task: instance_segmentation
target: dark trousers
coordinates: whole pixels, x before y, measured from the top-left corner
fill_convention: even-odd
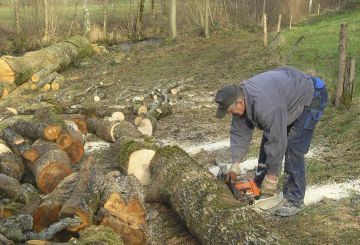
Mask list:
[[[284,177],[283,196],[287,199],[298,205],[302,205],[304,199],[306,187],[305,165],[304,156],[309,150],[315,127],[322,115],[328,99],[328,93],[326,87],[319,89],[315,89],[313,100],[309,106],[305,107],[302,113],[295,122],[288,126],[287,130],[288,134],[288,143],[285,155]],[[255,178],[255,182],[260,186],[264,177],[267,173],[267,165],[260,165],[257,169]],[[266,163],[266,154],[264,150],[264,145],[267,141],[267,139],[263,134],[262,142],[260,148],[258,163]]]

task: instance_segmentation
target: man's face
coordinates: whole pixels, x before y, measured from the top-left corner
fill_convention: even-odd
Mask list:
[[[243,116],[245,111],[245,103],[243,98],[240,98],[236,100],[234,104],[230,105],[227,110],[229,115],[230,114],[239,116]]]

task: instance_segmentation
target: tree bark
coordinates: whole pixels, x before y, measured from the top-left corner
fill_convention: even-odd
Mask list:
[[[27,203],[28,198],[25,194],[23,189],[19,181],[14,178],[5,175],[1,173],[0,174],[0,197],[6,198],[10,198],[12,200],[19,201],[23,203]]]
[[[145,218],[144,195],[142,187],[139,181],[133,176],[122,176],[120,172],[114,171],[107,174],[105,178],[105,182],[106,184],[103,189],[102,194],[103,217],[101,223],[103,225],[111,227],[115,232],[121,236],[125,244],[131,244],[135,245],[145,244],[146,238],[147,227],[145,223]]]
[[[179,148],[169,146],[157,150],[156,155],[151,161],[150,168],[152,183],[159,190],[163,200],[166,200],[177,214],[182,219],[193,235],[197,237],[202,244],[264,244],[287,243],[274,233],[267,230],[261,217],[252,210],[236,200],[224,184],[213,177],[207,170],[196,164],[192,158],[185,152]]]
[[[82,222],[80,225],[74,226],[67,229],[71,231],[76,232],[92,224],[93,222],[93,217],[99,207],[100,199],[100,191],[102,184],[102,175],[97,166],[94,156],[90,156],[82,162],[81,168],[79,174],[79,179],[70,198],[65,202],[61,209],[60,214],[60,218],[67,217],[71,217],[75,215],[81,218]]]
[[[62,114],[62,118],[67,121],[71,121],[75,123],[82,134],[86,135],[88,132],[86,120],[86,116],[85,115],[77,114]]]
[[[11,152],[8,152],[0,153],[0,173],[2,173],[8,176],[17,179],[19,182],[22,177],[24,173],[24,166],[23,159],[19,156],[10,151]]]
[[[0,244],[5,245],[15,245],[15,243],[13,241],[9,240],[2,235],[0,233]]]
[[[338,71],[338,82],[336,90],[335,99],[335,104],[336,106],[340,105],[343,92],[344,85],[345,71],[346,62],[347,42],[347,23],[342,23],[341,25],[339,37],[339,50]]]
[[[17,83],[15,85],[19,85],[30,79],[33,74],[49,66],[54,66],[54,72],[66,67],[82,58],[91,54],[92,52],[92,47],[88,40],[79,36],[75,36],[73,37],[40,50],[26,53],[24,56],[18,57],[4,56],[0,57],[0,80]]]
[[[16,33],[18,36],[21,32],[20,21],[20,15],[19,0],[14,0],[15,17]]]
[[[56,124],[52,124],[40,123],[30,121],[22,120],[18,120],[14,125],[15,130],[21,135],[26,137],[32,140],[36,140],[40,138],[45,139],[51,141],[57,139],[60,134],[61,130],[61,126]]]
[[[62,133],[61,133],[56,142],[57,146],[61,149],[65,150],[65,151],[68,155],[72,163],[78,163],[82,158],[85,152],[84,149],[84,140],[82,132],[78,129],[77,124],[72,121],[64,121],[65,123]]]
[[[353,94],[353,89],[355,73],[355,58],[351,57],[347,57],[346,60],[345,73],[344,84],[344,88],[343,93],[341,99],[342,99],[342,103],[346,108],[350,108],[352,100]]]
[[[26,240],[26,235],[24,234],[32,230],[33,221],[31,215],[17,215],[4,219],[0,219],[0,234],[4,235],[7,239],[12,240],[16,242],[22,242]]]
[[[84,32],[86,36],[89,35],[90,31],[91,31],[89,11],[88,6],[88,2],[87,0],[83,0],[84,17]]]
[[[27,165],[34,175],[35,176],[37,185],[43,193],[49,193],[53,191],[61,180],[67,176],[71,174],[70,160],[66,153],[62,150],[58,149],[55,143],[40,139],[34,142],[33,147],[35,149],[39,152],[40,157],[36,161],[32,162],[27,162]]]
[[[46,196],[39,206],[35,211],[33,215],[33,227],[34,231],[39,232],[48,227],[52,224],[56,222],[60,219],[59,215],[61,208],[65,202],[69,199],[72,193],[77,181],[79,177],[78,173],[72,173],[72,174],[64,178],[59,184],[51,193]]]

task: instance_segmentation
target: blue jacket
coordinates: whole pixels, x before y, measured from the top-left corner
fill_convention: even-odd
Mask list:
[[[314,92],[314,86],[310,75],[302,72],[292,67],[281,67],[257,75],[239,84],[244,91],[246,111],[242,117],[233,115],[231,128],[230,132],[232,157],[232,162],[241,162],[244,158],[249,148],[252,137],[254,127],[260,128],[268,139],[264,146],[265,151],[267,158],[266,163],[269,168],[269,174],[277,174],[281,166],[282,162],[287,146],[287,127],[295,121],[301,114],[305,106],[310,106]]]

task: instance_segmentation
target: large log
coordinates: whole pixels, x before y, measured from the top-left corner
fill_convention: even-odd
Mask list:
[[[0,173],[2,173],[6,175],[14,178],[18,180],[19,181],[22,177],[24,173],[24,166],[23,159],[19,156],[10,151],[8,152],[0,153]]]
[[[90,155],[89,157],[82,162],[80,171],[79,175],[79,179],[70,198],[65,202],[61,209],[60,214],[60,218],[67,217],[72,217],[76,215],[81,218],[82,222],[80,225],[69,228],[70,231],[76,232],[93,223],[93,217],[99,207],[100,199],[100,192],[102,184],[102,174],[97,167],[97,163],[94,156]]]
[[[33,215],[33,227],[34,231],[39,232],[48,227],[52,224],[56,222],[60,219],[59,215],[61,208],[66,201],[70,198],[79,176],[76,172],[68,176],[63,179],[59,184],[51,193],[46,196],[42,202],[37,208]]]
[[[52,45],[43,49],[36,51],[26,53],[24,56],[20,57],[2,56],[0,59],[0,80],[7,81],[19,85],[31,78],[36,73],[47,68],[52,67],[51,71],[54,72],[64,68],[84,57],[92,54],[92,50],[90,42],[85,37],[75,36],[63,41]]]
[[[21,135],[30,139],[35,140],[40,138],[45,139],[52,141],[52,140],[56,140],[60,134],[61,130],[61,126],[56,124],[51,124],[41,123],[29,121],[22,120],[18,120],[14,125],[15,130]]]
[[[185,226],[168,205],[164,204],[156,203],[150,203],[146,205],[146,222],[148,226],[148,239],[147,243],[153,245],[163,244],[166,245],[179,245],[183,244],[192,245],[198,245],[200,244],[191,234]]]
[[[129,244],[136,245],[145,244],[146,240],[146,233],[147,227],[145,223],[144,193],[140,182],[133,176],[124,176],[118,171],[114,171],[106,174],[105,181],[106,185],[104,185],[102,193],[102,200],[104,212],[101,224],[113,228],[114,231],[121,236],[125,244]]]
[[[39,139],[33,143],[32,147],[38,151],[40,156],[36,161],[32,162],[27,162],[27,165],[32,172],[36,178],[36,183],[40,190],[44,193],[50,193],[57,186],[59,182],[71,173],[70,160],[67,154],[62,150],[57,148],[56,144],[52,142]]]
[[[28,198],[25,194],[25,193],[19,181],[13,178],[0,173],[0,197],[7,198],[9,198],[13,200],[18,200],[24,203],[26,203]]]
[[[39,158],[39,153],[34,149],[31,146],[31,142],[27,139],[23,137],[15,131],[13,127],[9,126],[2,131],[1,136],[4,141],[11,147],[14,152],[22,156],[26,159],[30,161],[34,161]]]
[[[276,234],[268,230],[265,226],[264,220],[252,210],[235,199],[225,185],[212,176],[208,171],[197,164],[194,161],[188,154],[178,147],[168,146],[157,150],[156,155],[151,161],[150,168],[152,183],[159,192],[162,199],[166,201],[184,222],[192,234],[197,237],[202,244],[274,244],[281,243],[286,244],[286,241],[281,238]]]

